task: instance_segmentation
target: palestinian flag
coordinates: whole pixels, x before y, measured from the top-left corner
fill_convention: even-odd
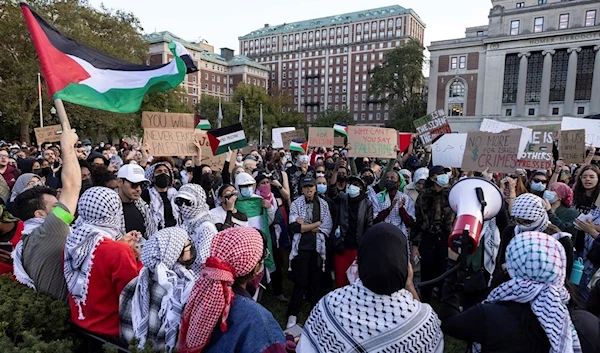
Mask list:
[[[209,121],[210,120],[204,119],[200,119],[200,120],[197,126],[196,125],[196,129],[206,130],[210,130],[211,129],[211,125]]]
[[[308,141],[304,142],[303,142],[295,140],[290,143],[289,151],[296,151],[302,153],[302,154],[306,154],[308,150]]]
[[[247,146],[247,143],[244,131],[241,123],[236,123],[236,124],[225,127],[212,130],[207,133],[210,145],[214,156],[225,153],[230,149],[232,150],[237,149]]]
[[[335,132],[336,132],[345,136],[349,135],[348,134],[348,127],[347,125],[335,124],[334,124],[333,128]]]
[[[48,89],[49,96],[53,99],[60,99],[73,103],[98,109],[121,113],[131,113],[139,110],[144,96],[148,93],[163,91],[176,87],[182,82],[186,74],[197,70],[186,49],[179,43],[171,42],[168,47],[175,58],[169,63],[155,66],[133,64],[107,55],[78,42],[60,32],[31,9],[28,4],[22,2],[20,5],[40,61],[42,70]],[[113,38],[117,44],[119,39]]]

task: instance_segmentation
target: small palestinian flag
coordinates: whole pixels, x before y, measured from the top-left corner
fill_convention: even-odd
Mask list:
[[[139,110],[144,96],[148,93],[163,91],[176,87],[182,82],[186,74],[197,71],[186,49],[179,43],[171,42],[169,48],[174,57],[169,63],[155,66],[133,64],[107,55],[76,41],[60,32],[31,9],[27,3],[21,2],[21,8],[41,65],[42,70],[48,89],[49,96],[53,99],[60,99],[76,104],[119,113],[131,113]],[[114,38],[117,44],[119,38]]]
[[[248,145],[247,143],[244,131],[241,123],[236,123],[236,124],[221,128],[209,131],[207,133],[212,151],[214,156],[225,153],[230,149],[233,150],[242,148]]]
[[[211,129],[211,125],[209,121],[210,120],[204,119],[200,119],[200,120],[197,126],[196,125],[196,129],[206,130],[210,130]]]
[[[308,141],[303,142],[295,140],[290,143],[289,151],[296,151],[301,153],[306,154],[308,150]]]
[[[336,132],[345,136],[349,135],[348,134],[348,127],[347,125],[335,124],[334,124],[333,128],[335,132]]]

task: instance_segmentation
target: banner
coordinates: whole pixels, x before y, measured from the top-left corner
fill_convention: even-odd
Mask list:
[[[333,128],[319,127],[309,127],[309,132],[308,134],[309,138],[308,143],[309,141],[309,146],[316,147],[334,148],[334,132]]]
[[[281,134],[285,132],[294,131],[296,127],[281,127],[279,128],[273,128],[272,131],[272,147],[275,148],[284,148]]]
[[[452,132],[451,128],[445,115],[444,110],[440,109],[429,114],[413,122],[417,132],[420,136],[421,140],[424,145],[428,145],[432,143],[432,139],[434,135],[450,133]]]
[[[563,162],[566,164],[576,163],[577,164],[585,162],[586,152],[585,142],[586,134],[586,130],[582,129],[578,130],[562,130],[560,134],[559,153],[559,158],[562,158]]]
[[[517,160],[522,132],[520,129],[513,129],[505,131],[493,133],[487,132],[468,132],[462,164],[462,169],[466,171],[482,171],[489,167],[489,172],[514,173],[518,164]]]
[[[561,126],[561,130],[574,130],[585,129],[585,144],[588,146],[592,145],[596,147],[600,147],[600,121],[593,119],[588,119],[567,117],[563,117]]]
[[[192,129],[196,127],[194,115],[195,114],[179,113],[151,112],[145,111],[142,114],[142,128],[169,129],[182,129],[187,128]]]
[[[305,134],[303,129],[297,129],[299,130],[295,130],[282,133],[281,136],[283,147],[285,149],[289,149],[290,145],[290,144],[293,140],[302,141],[306,141],[306,139]]]
[[[34,128],[35,137],[38,145],[47,142],[56,142],[60,141],[60,136],[62,132],[62,128],[61,125],[52,125],[49,126]]]
[[[480,126],[480,131],[485,132],[497,133],[505,131],[512,129],[522,129],[523,133],[520,138],[519,148],[519,152],[523,152],[527,149],[527,144],[529,141],[533,131],[531,128],[521,126],[507,123],[495,120],[487,119],[483,119],[483,120]]]
[[[397,155],[394,149],[397,145],[398,139],[398,132],[394,129],[384,128],[369,126],[348,126],[348,144],[352,147],[349,151],[349,157],[362,157],[383,158],[387,159],[396,158]]]
[[[155,156],[197,156],[197,151],[194,142],[194,136],[196,129],[191,128],[179,129],[167,129],[163,128],[159,129],[153,128],[145,128],[143,142],[149,145],[150,155]]]
[[[221,154],[217,156],[214,156],[211,148],[209,139],[207,135],[207,131],[197,129],[194,131],[195,135],[198,140],[201,146],[202,152],[202,158],[201,163],[209,165],[213,171],[222,171],[225,162],[226,156],[225,154]],[[232,152],[232,161],[230,161],[230,166],[229,168],[231,172],[235,166],[236,151],[234,149]]]
[[[450,134],[445,134],[439,137],[432,145],[432,161],[433,165],[439,165],[451,168],[461,168],[467,137],[467,133],[452,133]]]
[[[543,169],[547,170],[552,168],[553,164],[553,152],[552,154],[553,146],[554,134],[552,130],[544,131],[538,131],[534,130],[528,143],[525,151],[519,153],[518,168],[533,170],[536,169]]]

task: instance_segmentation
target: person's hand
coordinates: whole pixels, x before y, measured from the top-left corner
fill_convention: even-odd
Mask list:
[[[347,143],[349,144],[346,144],[346,150],[350,151],[351,149],[352,151],[352,147],[351,143]]]
[[[448,249],[448,257],[449,259],[454,261],[458,261],[459,256],[460,255],[449,248]]]
[[[123,237],[119,239],[119,241],[125,243],[130,246],[130,247],[134,253],[136,259],[139,259],[141,252],[138,246],[138,240],[141,235],[138,231],[131,231],[123,236]]]
[[[509,190],[512,191],[516,191],[517,181],[517,179],[509,177],[508,177],[504,179],[506,179],[509,185]]]
[[[411,258],[415,258],[416,257],[421,258],[418,247],[413,245],[411,251]]]
[[[282,187],[281,183],[277,180],[271,180],[270,183],[277,188],[281,188]]]
[[[302,218],[297,218],[296,220],[296,224],[297,223],[301,225],[304,225],[304,219]]]
[[[414,288],[413,277],[414,277],[414,273],[411,262],[409,260],[408,265],[408,269],[407,278],[405,286],[406,289],[413,288]]]
[[[6,263],[8,264],[12,264],[13,262],[11,255],[11,252],[9,252],[3,249],[0,249],[0,262]]]
[[[390,209],[393,209],[396,204],[397,204],[398,200],[398,199],[396,196],[391,202]]]
[[[560,160],[556,161],[555,173],[560,173],[562,169],[563,166],[565,165],[563,160],[559,159]]]
[[[271,207],[271,205],[270,201],[263,199],[262,202],[262,207],[267,209]]]
[[[403,208],[406,202],[406,198],[404,197],[402,197],[398,205],[398,209],[399,209]]]
[[[233,211],[235,204],[235,203],[237,199],[237,195],[231,195],[226,201],[223,205],[224,210],[227,211]]]
[[[111,162],[107,168],[107,171],[113,173],[116,171],[118,171],[117,164],[118,163],[114,162],[112,164]]]
[[[226,162],[230,162],[232,154],[232,151],[230,147],[228,147],[228,151],[226,153],[225,160]]]
[[[596,151],[596,147],[595,149],[594,145],[589,146],[587,149],[590,153],[588,154],[590,155],[594,155]]]
[[[482,177],[486,180],[491,181],[493,176],[492,173],[489,173],[489,167],[482,171]]]
[[[303,163],[302,162],[301,167],[302,174],[306,174],[308,170],[308,164]]]
[[[596,229],[594,223],[587,221],[583,221],[579,219],[575,219],[574,224],[575,228],[584,232],[591,235],[594,239],[597,238],[600,233]]]
[[[149,154],[150,156],[150,149],[149,144],[145,143],[144,143],[142,147],[142,153],[148,156]]]
[[[394,147],[394,152],[398,153],[401,152],[396,144]]]
[[[65,147],[68,146],[74,147],[79,139],[75,129],[71,129],[69,128],[69,124],[70,123],[66,122],[62,124],[62,132],[60,138],[60,142],[61,146]]]
[[[547,212],[551,210],[552,207],[550,202],[546,199],[542,199],[545,201],[545,207]]]

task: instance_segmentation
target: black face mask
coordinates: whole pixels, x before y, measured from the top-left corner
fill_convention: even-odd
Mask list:
[[[204,173],[202,176],[202,186],[205,188],[210,188],[212,185],[212,175],[209,173]]]
[[[367,186],[371,185],[374,181],[374,177],[370,176],[367,176],[363,177],[363,180]]]
[[[335,165],[335,163],[331,162],[326,162],[325,164],[326,168],[330,170],[334,169]]]
[[[87,180],[83,180],[81,186],[81,193],[82,193],[93,186],[92,180],[90,179],[85,179]]]
[[[346,181],[347,177],[344,175],[338,175],[336,181],[338,183],[344,183]]]
[[[171,182],[171,178],[168,174],[164,173],[154,177],[154,185],[160,188],[166,188]]]
[[[50,175],[52,171],[51,167],[45,167],[41,168],[41,175],[42,177],[46,177]]]
[[[398,187],[397,183],[395,181],[391,180],[386,180],[384,185],[386,190],[391,191],[396,190]]]
[[[32,173],[33,173],[39,176],[41,175],[42,169],[40,168],[35,168],[37,169],[32,169]]]
[[[187,168],[186,166],[186,171],[188,172],[192,172],[193,171],[193,167],[192,166],[188,166]]]

